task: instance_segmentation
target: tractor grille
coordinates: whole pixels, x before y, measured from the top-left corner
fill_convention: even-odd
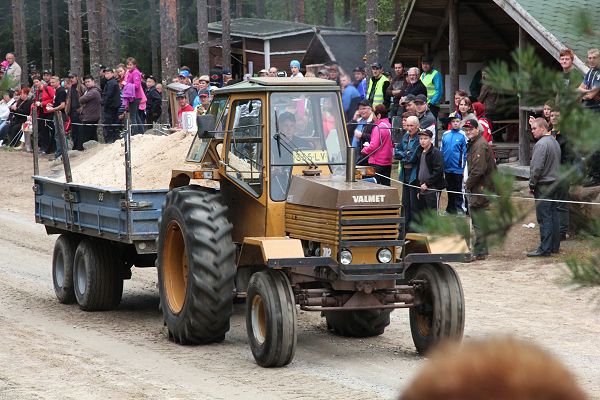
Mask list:
[[[378,240],[397,240],[400,221],[400,210],[396,208],[351,210],[330,210],[296,205],[286,204],[285,220],[286,232],[293,238],[309,240],[325,244],[336,245],[342,243]]]

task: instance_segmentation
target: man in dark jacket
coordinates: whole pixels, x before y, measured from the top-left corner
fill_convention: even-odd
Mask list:
[[[103,123],[109,126],[104,126],[103,131],[105,143],[113,143],[118,137],[118,126],[119,122],[118,117],[118,111],[121,104],[120,88],[118,83],[114,76],[114,70],[111,68],[105,68],[105,74],[106,82],[102,95],[103,117]]]
[[[83,125],[80,127],[79,134],[79,140],[73,144],[75,150],[83,151],[83,143],[84,143],[90,140],[96,140],[97,125],[100,118],[101,110],[101,94],[99,89],[96,85],[94,78],[90,75],[89,75],[84,78],[84,84],[86,88],[86,92],[79,98],[80,108],[80,119]]]
[[[490,145],[480,133],[478,124],[476,120],[471,119],[466,121],[463,127],[468,138],[467,149],[467,161],[468,177],[465,183],[468,199],[469,211],[475,233],[475,241],[473,251],[473,255],[476,260],[482,260],[486,258],[488,254],[487,240],[481,229],[480,219],[489,204],[489,200],[483,194],[494,190],[492,175],[496,169],[495,158],[493,151]]]
[[[421,129],[418,134],[420,147],[417,151],[415,165],[417,169],[417,177],[420,188],[418,195],[417,194],[419,211],[430,210],[436,210],[438,209],[441,190],[447,186],[444,177],[444,162],[443,155],[439,149],[433,146],[432,138],[433,134],[428,130]]]
[[[150,75],[146,80],[147,87],[148,89],[146,93],[147,100],[146,111],[146,124],[152,124],[160,119],[162,108],[162,98],[156,87],[156,78]]]

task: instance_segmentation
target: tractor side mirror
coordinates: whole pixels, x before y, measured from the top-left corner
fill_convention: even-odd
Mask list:
[[[210,138],[214,137],[214,131],[216,123],[215,116],[211,114],[207,114],[205,115],[197,116],[198,136],[202,138]]]

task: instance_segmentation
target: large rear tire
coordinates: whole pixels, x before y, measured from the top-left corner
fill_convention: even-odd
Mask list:
[[[66,304],[70,304],[75,302],[75,297],[73,281],[73,271],[74,257],[79,240],[77,236],[70,234],[61,234],[56,241],[54,247],[52,263],[52,274],[54,290],[59,302]]]
[[[247,332],[252,352],[257,364],[263,367],[281,367],[290,363],[294,357],[297,340],[296,328],[297,318],[294,295],[289,280],[283,271],[277,270],[264,270],[253,274],[249,282],[246,313],[246,322]]]
[[[117,307],[121,301],[123,290],[123,281],[119,261],[119,255],[107,240],[86,238],[78,244],[74,259],[73,274],[75,297],[81,309],[85,311],[100,311],[111,310]]]
[[[158,255],[157,260],[160,295],[164,321],[173,340],[182,344],[201,344],[222,341],[230,327],[229,322],[233,309],[234,280],[236,267],[235,262],[235,248],[231,236],[232,226],[226,218],[227,208],[223,205],[219,194],[201,191],[191,187],[181,187],[170,191],[167,195],[159,223],[159,235],[157,241]]]
[[[411,331],[414,343],[418,353],[425,354],[441,341],[446,340],[460,340],[463,334],[464,326],[464,298],[461,284],[457,274],[449,265],[443,264],[435,266],[430,264],[424,264],[413,267],[409,274],[412,279],[425,281],[424,288],[420,294],[422,298],[422,304],[409,310]]]
[[[391,309],[384,309],[382,310],[366,310],[344,311],[330,311],[324,312],[328,328],[335,334],[346,337],[368,337],[377,336],[383,334],[386,328],[390,323],[390,317]]]

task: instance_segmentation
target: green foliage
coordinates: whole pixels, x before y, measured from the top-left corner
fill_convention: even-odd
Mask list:
[[[10,89],[16,86],[17,82],[11,77],[7,75],[5,75],[0,81],[0,96],[3,96]]]

